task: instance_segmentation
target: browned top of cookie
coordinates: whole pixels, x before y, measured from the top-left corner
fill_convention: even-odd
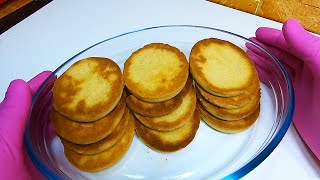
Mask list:
[[[189,60],[190,64],[190,70],[195,80],[207,91],[211,93],[219,96],[223,96],[227,97],[239,95],[245,92],[253,83],[257,75],[255,67],[252,61],[248,57],[244,51],[233,43],[227,41],[214,38],[208,38],[210,39],[205,39],[198,42],[194,45],[191,51]]]
[[[186,58],[184,54],[178,49],[174,47],[167,44],[157,43],[152,43],[143,47],[132,53],[132,54],[124,64],[124,80],[127,87],[133,95],[144,101],[149,102],[159,102],[167,100],[174,97],[181,91],[185,84],[187,80],[188,74],[188,63]]]
[[[83,122],[90,122],[101,118],[111,112],[119,101],[123,90],[123,78],[122,73],[118,65],[112,60],[107,58],[91,57],[76,62],[65,71],[56,81],[53,88],[53,105],[58,112],[73,120]]]

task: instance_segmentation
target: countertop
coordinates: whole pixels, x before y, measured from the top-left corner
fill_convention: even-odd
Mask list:
[[[207,0],[211,2],[216,3],[238,10],[252,14],[269,19],[282,23],[289,18],[294,18],[300,22],[304,27],[310,31],[315,33],[320,34],[320,0]],[[0,0],[0,19],[9,15],[9,13],[12,17],[12,12],[16,12],[17,10],[35,8],[35,7],[29,7],[35,4],[40,4],[36,6],[36,7],[40,6],[41,7],[46,4],[53,0]],[[29,14],[23,11],[23,16],[28,16]],[[14,17],[15,21],[20,21],[19,17]]]
[[[308,30],[312,32],[320,34],[320,1],[318,0],[208,0],[216,3],[252,14],[269,19],[282,23],[286,21],[286,20],[290,18],[294,18],[298,21]]]
[[[29,3],[33,1],[31,0],[11,0],[7,1],[5,0],[1,3],[0,4],[0,18],[2,18],[15,11],[19,9]]]
[[[18,78],[29,80],[35,75],[44,70],[53,70],[75,54],[89,46],[104,39],[126,32],[152,26],[172,24],[185,24],[209,26],[233,32],[249,38],[254,35],[255,31],[258,27],[265,26],[277,28],[281,28],[281,24],[273,21],[205,1],[193,0],[186,1],[182,0],[173,1],[169,0],[155,1],[142,0],[138,1],[130,1],[114,0],[110,1],[100,0],[94,1],[58,0],[54,0],[30,16],[7,31],[0,35],[0,65],[1,69],[0,74],[0,99],[3,99],[7,87],[11,80]],[[297,133],[297,132],[292,124],[287,133],[281,142],[268,158],[246,176],[242,179],[320,179],[320,161],[315,159],[312,154],[305,145]]]

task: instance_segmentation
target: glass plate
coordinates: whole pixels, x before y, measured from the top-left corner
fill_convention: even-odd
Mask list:
[[[36,167],[49,179],[239,179],[259,165],[277,146],[285,134],[292,120],[294,101],[292,85],[287,73],[283,67],[274,56],[256,44],[243,37],[230,32],[207,27],[188,25],[168,25],[142,29],[122,34],[102,41],[80,52],[56,69],[53,73],[42,85],[33,98],[32,112],[27,127],[24,138],[28,153]],[[68,163],[64,155],[62,144],[50,125],[49,108],[52,102],[52,95],[51,90],[54,78],[59,76],[75,62],[86,57],[107,57],[113,59],[123,69],[124,63],[131,53],[149,43],[154,42],[167,43],[180,49],[188,58],[192,46],[198,41],[210,37],[218,38],[229,41],[247,51],[246,44],[255,47],[255,52],[260,55],[253,59],[256,65],[261,83],[261,108],[260,115],[254,126],[244,132],[235,134],[225,134],[214,130],[201,121],[199,129],[194,139],[185,149],[172,153],[160,153],[149,148],[135,135],[131,147],[124,157],[117,164],[106,170],[96,173],[81,172]]]

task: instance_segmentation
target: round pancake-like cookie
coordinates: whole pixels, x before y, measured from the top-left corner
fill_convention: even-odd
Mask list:
[[[139,120],[135,119],[135,123],[136,131],[137,134],[144,143],[148,146],[156,150],[164,152],[172,152],[177,151],[185,147],[189,144],[191,143],[194,138],[199,127],[200,121],[200,114],[199,112],[196,108],[193,114],[187,122],[181,127],[172,131],[158,131],[150,129],[139,122]]]
[[[242,49],[235,45],[227,41],[214,38],[210,38],[208,39],[204,39],[196,43],[193,47],[191,51],[189,60],[190,64],[190,70],[196,82],[202,86],[206,91],[212,94],[219,96],[228,97],[235,96],[239,95],[243,93],[253,84],[257,74],[255,67],[253,63]]]
[[[88,123],[73,121],[64,116],[57,111],[52,107],[50,113],[50,117],[52,125],[57,134],[68,141],[77,144],[89,144],[94,143],[103,139],[113,132],[119,123],[123,116],[126,108],[126,104],[125,101],[126,97],[126,93],[124,92],[118,105],[106,116],[96,121]]]
[[[105,116],[112,111],[119,101],[120,100],[123,88],[123,78],[122,73],[118,65],[112,60],[107,58],[91,57],[76,62],[65,71],[55,82],[53,89],[53,106],[57,111],[70,119],[81,122],[92,122]]]
[[[132,94],[138,98],[144,101],[149,102],[160,102],[168,100],[172,98],[178,94],[182,89],[184,87],[187,80],[189,71],[189,67],[188,62],[184,54],[178,49],[174,47],[167,44],[157,43],[151,43],[143,47],[132,53],[132,54],[127,60],[124,65],[124,80],[127,87]]]
[[[192,78],[188,78],[187,82],[185,86],[179,94],[173,98],[166,101],[160,102],[156,102],[152,103],[143,101],[139,99],[132,95],[128,96],[126,100],[127,104],[130,108],[130,109],[136,113],[141,115],[144,116],[154,117],[167,115],[176,109],[181,105],[183,101],[182,98],[188,93],[190,88],[192,88]]]
[[[133,139],[134,133],[134,122],[132,118],[130,118],[126,129],[124,134],[118,142],[111,147],[104,151],[100,153],[92,155],[86,155],[80,154],[68,149],[69,148],[64,148],[64,152],[66,157],[70,163],[80,170],[90,172],[96,172],[107,168],[110,167],[119,161],[126,153],[129,149],[131,145]]]
[[[206,100],[212,104],[223,108],[230,109],[234,109],[243,107],[253,100],[253,99],[257,97],[256,95],[257,93],[260,89],[260,84],[259,82],[255,82],[248,91],[244,93],[237,96],[229,97],[224,97],[213,95],[206,91],[198,84],[195,85],[196,89]]]
[[[193,86],[191,86],[187,95],[184,96],[182,100],[183,100],[182,104],[176,109],[172,112],[166,115],[162,116],[154,117],[150,117],[142,116],[136,113],[134,113],[135,117],[143,124],[149,128],[152,129],[160,131],[170,131],[178,128],[182,126],[189,120],[193,113],[195,108],[196,108],[196,95]]]
[[[216,106],[212,104],[206,100],[199,94],[196,95],[198,95],[198,99],[201,105],[212,115],[220,119],[231,121],[235,120],[239,120],[244,118],[251,114],[259,105],[260,103],[260,93],[259,91],[256,95],[257,97],[255,98],[245,106],[240,108],[234,109],[227,109]]]
[[[203,119],[206,123],[207,124],[214,129],[215,129],[221,132],[228,133],[238,133],[246,130],[252,126],[255,123],[259,116],[260,112],[260,105],[248,116],[242,119],[235,121],[227,121],[219,119],[214,116],[213,116],[203,108],[203,106],[199,104],[197,104],[197,106],[200,112]]]
[[[62,138],[61,139],[63,146],[80,154],[85,154],[87,155],[92,154],[96,154],[101,152],[104,151],[112,146],[117,142],[120,140],[126,129],[129,121],[132,117],[132,116],[127,108],[120,122],[112,133],[105,138],[95,143],[85,145],[75,144],[71,142],[67,141]]]

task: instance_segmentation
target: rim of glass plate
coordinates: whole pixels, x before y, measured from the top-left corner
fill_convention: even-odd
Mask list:
[[[167,28],[180,28],[178,27],[187,28],[197,28],[217,31],[229,34],[240,38],[253,44],[258,47],[271,57],[277,64],[280,68],[284,75],[287,83],[288,93],[288,110],[285,115],[285,119],[282,126],[278,132],[271,141],[268,146],[263,149],[260,153],[249,162],[236,171],[221,179],[239,179],[247,174],[255,168],[270,155],[272,151],[276,148],[284,136],[288,129],[292,120],[293,113],[294,107],[294,95],[293,86],[288,74],[284,67],[274,55],[268,51],[258,44],[242,36],[228,31],[206,26],[180,24],[182,25],[163,25],[144,28],[135,30],[121,34],[108,38],[93,45],[83,50],[72,57],[59,66],[42,84],[36,92],[33,97],[32,102],[32,109],[37,98],[41,91],[49,80],[54,76],[56,72],[60,70],[66,64],[71,61],[78,56],[88,50],[98,45],[103,43],[117,38],[123,36],[135,33],[154,29]],[[29,156],[33,163],[42,174],[49,179],[61,179],[58,174],[53,172],[41,161],[39,156],[35,152],[28,137],[30,130],[30,121],[28,121],[24,135],[24,143],[26,147]],[[68,177],[61,171],[61,173]]]

